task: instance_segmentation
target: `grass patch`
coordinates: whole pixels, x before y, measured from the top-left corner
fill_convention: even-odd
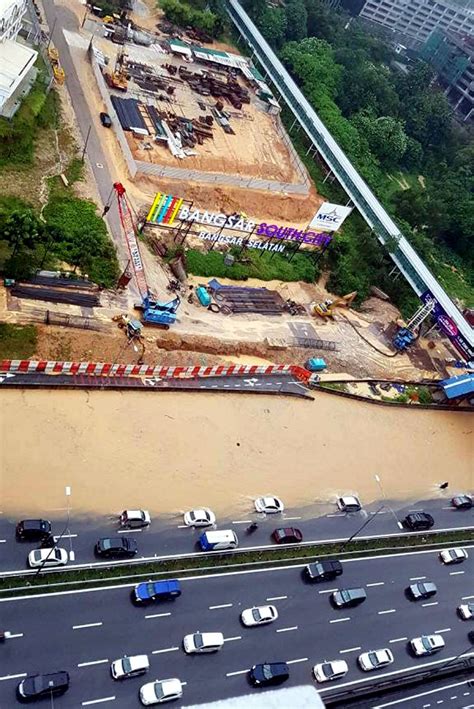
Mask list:
[[[24,326],[9,324],[0,324],[0,359],[25,359],[29,358],[35,353],[37,344],[37,328],[33,325]]]
[[[331,390],[345,393],[349,393],[349,389],[347,384],[343,383],[333,382],[325,382],[321,381],[323,382],[318,382],[318,387]]]

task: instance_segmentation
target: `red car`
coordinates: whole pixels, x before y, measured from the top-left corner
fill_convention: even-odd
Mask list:
[[[303,535],[300,529],[293,527],[287,527],[285,528],[276,528],[272,534],[272,537],[275,542],[279,544],[298,543],[303,541]]]

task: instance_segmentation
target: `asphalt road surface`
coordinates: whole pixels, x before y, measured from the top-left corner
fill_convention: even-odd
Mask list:
[[[470,679],[462,679],[450,678],[405,692],[405,697],[397,694],[373,703],[372,709],[472,709],[474,705],[474,677]]]
[[[55,701],[56,707],[80,707],[99,701],[118,709],[129,709],[139,705],[136,692],[145,681],[176,676],[186,683],[181,706],[243,694],[249,690],[246,674],[253,663],[284,660],[290,663],[290,684],[295,685],[311,682],[311,668],[317,662],[327,659],[346,659],[350,672],[336,684],[338,690],[421,667],[439,667],[462,653],[474,653],[466,635],[472,624],[457,617],[456,608],[462,601],[474,598],[474,554],[455,568],[441,564],[437,552],[419,552],[343,562],[345,571],[338,581],[312,585],[303,582],[300,567],[240,573],[231,573],[182,581],[183,594],[176,601],[137,608],[130,602],[130,586],[0,600],[0,613],[12,637],[1,646],[0,707],[13,707],[17,682],[26,674],[64,669],[72,675],[69,693]],[[109,663],[122,655],[149,654],[151,669],[147,676],[114,683],[109,674]],[[182,637],[197,630],[222,632],[226,640],[222,650],[213,655],[187,656],[182,649]],[[430,658],[413,658],[407,649],[407,641],[420,634],[440,632],[447,642],[444,650]],[[240,613],[245,608],[272,602],[277,607],[280,617],[272,624],[256,628],[246,628],[240,624]],[[364,673],[357,666],[357,657],[363,651],[390,647],[396,661],[380,672]],[[367,588],[367,601],[357,608],[334,610],[329,599],[332,589],[359,586]],[[411,602],[405,597],[404,588],[416,579],[425,579],[437,583],[439,593],[428,601]],[[322,699],[337,688],[321,685]],[[369,706],[382,703],[372,700]]]

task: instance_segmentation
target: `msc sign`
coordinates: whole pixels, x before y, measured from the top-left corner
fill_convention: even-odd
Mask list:
[[[322,204],[310,223],[310,227],[323,229],[327,231],[337,231],[346,218],[351,213],[352,208],[326,202]]]

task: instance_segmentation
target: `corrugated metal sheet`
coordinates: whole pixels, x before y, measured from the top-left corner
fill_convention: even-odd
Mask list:
[[[113,95],[112,94],[111,100],[116,112],[123,130],[127,131],[131,131],[148,134],[148,132],[143,118],[138,108],[138,101],[132,98],[126,99]]]
[[[146,107],[149,117],[152,122],[155,129],[157,138],[163,140],[168,140],[161,120],[159,116],[158,111],[155,106],[151,105],[147,105]]]
[[[474,374],[466,374],[453,377],[442,381],[440,385],[443,389],[445,394],[448,399],[452,399],[474,393]]]

